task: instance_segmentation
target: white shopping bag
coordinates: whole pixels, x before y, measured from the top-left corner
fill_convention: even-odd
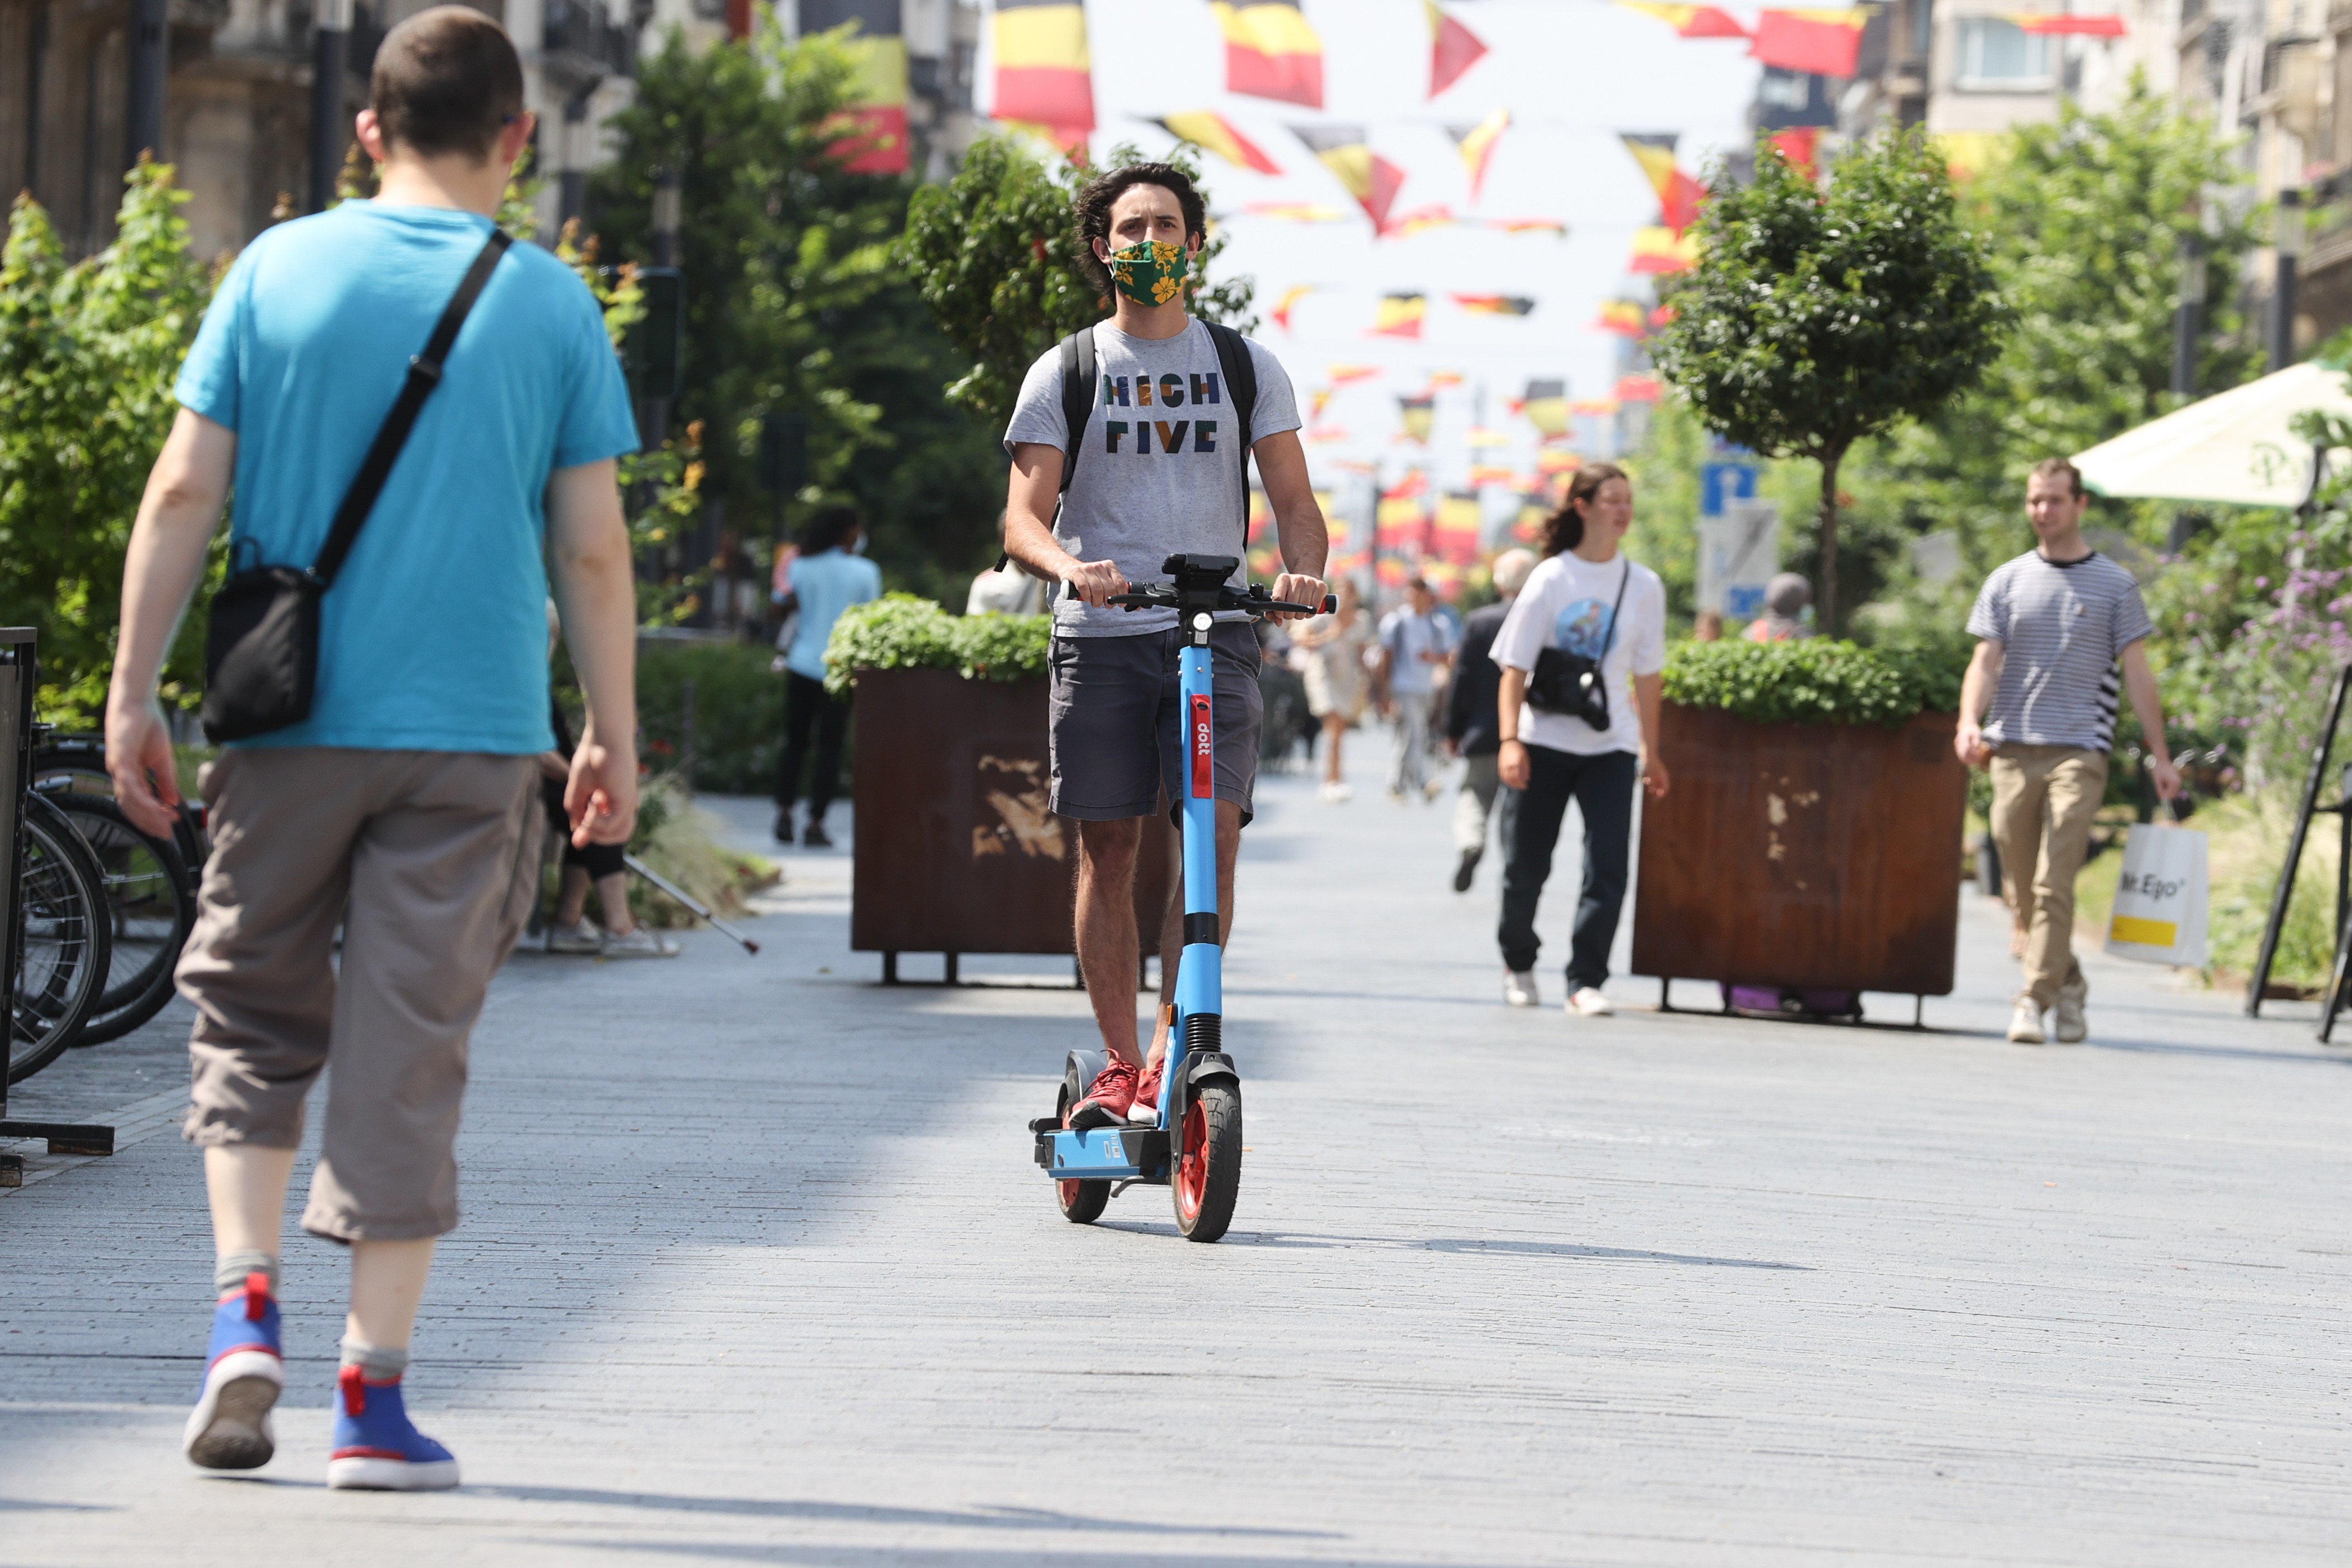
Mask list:
[[[2173,825],[2142,823],[2130,828],[2105,950],[2111,955],[2146,962],[2194,967],[2204,964],[2207,949],[2207,837],[2201,832]]]

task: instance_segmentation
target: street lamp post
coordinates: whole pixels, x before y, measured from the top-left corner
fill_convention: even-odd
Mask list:
[[[2270,326],[2269,369],[2274,372],[2294,362],[2294,324],[2296,310],[2297,266],[2303,245],[2303,192],[2291,187],[2278,193],[2274,234],[2275,274]]]
[[[349,56],[349,37],[354,13],[354,0],[315,0],[310,138],[310,212],[323,213],[335,198],[348,133],[344,117],[344,94]]]
[[[168,0],[132,0],[131,26],[125,166],[134,166],[143,152],[161,162],[163,155],[163,111],[169,54]]]

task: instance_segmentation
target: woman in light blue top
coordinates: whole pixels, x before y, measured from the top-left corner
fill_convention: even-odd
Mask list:
[[[796,625],[786,649],[785,738],[780,764],[774,837],[782,844],[794,841],[794,811],[814,732],[814,775],[809,785],[809,813],[800,841],[812,849],[831,846],[823,821],[836,789],[850,705],[825,693],[824,654],[835,622],[847,607],[878,599],[883,589],[878,567],[864,558],[863,518],[852,507],[834,507],[818,512],[803,528],[800,552],[790,567],[790,586],[782,601],[786,615],[797,614]]]

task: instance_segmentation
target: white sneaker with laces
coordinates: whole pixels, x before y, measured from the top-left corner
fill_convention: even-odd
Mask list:
[[[1507,1005],[1521,1008],[1533,1008],[1540,1005],[1536,978],[1532,972],[1507,971],[1504,994]]]
[[[2021,997],[2016,1001],[2011,1023],[2007,1032],[2007,1039],[2013,1043],[2038,1045],[2044,1043],[2041,1010],[2031,997]]]
[[[557,954],[578,955],[595,955],[604,950],[605,938],[601,929],[584,917],[572,925],[555,925],[551,927],[547,938],[547,952]]]
[[[1613,1003],[1597,988],[1586,987],[1578,989],[1570,997],[1566,1005],[1569,1011],[1583,1017],[1604,1017],[1613,1014]]]
[[[667,957],[677,956],[680,949],[677,944],[660,936],[649,928],[641,925],[634,926],[625,935],[604,934],[603,954],[608,957]]]

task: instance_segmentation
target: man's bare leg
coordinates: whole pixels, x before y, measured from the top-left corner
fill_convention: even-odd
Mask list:
[[[1140,818],[1104,821],[1080,821],[1076,907],[1076,946],[1096,1019],[1108,1051],[1139,1067],[1133,983],[1139,961],[1133,888],[1141,825]]]
[[[1167,1008],[1175,998],[1182,939],[1183,894],[1181,876],[1172,887],[1161,934],[1162,984],[1147,1063],[1159,1061],[1167,1048]],[[1239,806],[1230,801],[1217,801],[1217,875],[1221,947],[1229,935],[1234,907],[1234,883],[1241,825]]]

